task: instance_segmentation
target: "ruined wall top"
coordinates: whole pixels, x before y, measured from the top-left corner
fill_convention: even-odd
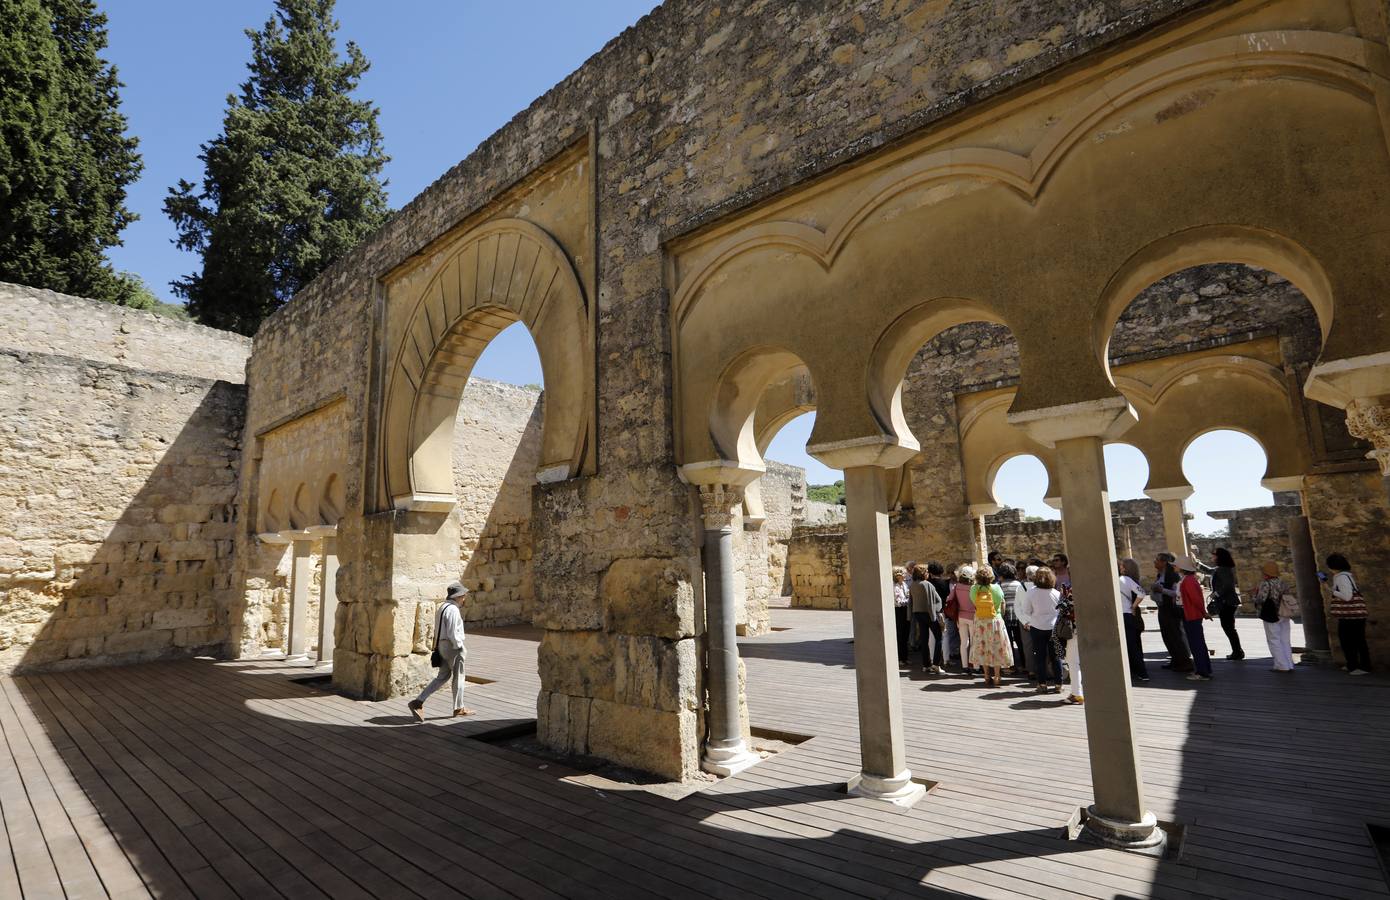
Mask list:
[[[244,336],[162,316],[154,313],[15,284],[0,283],[0,347],[21,351],[88,360],[140,370],[244,384],[245,366],[253,342]]]
[[[302,322],[308,305],[370,301],[364,281],[400,264],[593,129],[600,161],[600,198],[621,196],[626,215],[609,217],[623,230],[640,229],[644,250],[737,209],[742,208],[984,100],[1212,0],[1016,0],[1007,4],[950,4],[889,0],[882,3],[772,3],[765,0],[669,0],[624,32],[502,127],[263,324],[260,335]]]

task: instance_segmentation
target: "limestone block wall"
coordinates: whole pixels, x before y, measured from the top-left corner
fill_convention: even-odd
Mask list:
[[[1162,504],[1147,498],[1124,500],[1111,500],[1112,519],[1138,517],[1140,521],[1129,526],[1130,538],[1130,551],[1135,559],[1143,566],[1148,565],[1157,554],[1167,549],[1162,517]],[[1122,558],[1126,555],[1121,523],[1115,522],[1117,555]]]
[[[792,583],[792,606],[800,608],[833,609],[849,609],[851,605],[849,586],[849,563],[847,549],[847,531],[844,524],[794,527],[789,547],[789,567]]]
[[[351,513],[340,526],[339,616],[346,639],[335,654],[335,681],[345,689],[383,697],[409,692],[427,672],[414,632],[426,586],[442,575],[437,548],[423,552],[425,523],[366,502],[379,455],[372,436],[374,339],[384,315],[380,278],[423,254],[439,236],[498,215],[521,216],[548,228],[559,204],[528,200],[529,180],[564,153],[587,142],[582,181],[592,203],[591,231],[565,243],[596,314],[596,472],[534,491],[533,529],[538,622],[550,632],[542,645],[539,726],[543,739],[677,777],[692,774],[697,763],[697,706],[686,691],[698,657],[686,610],[698,581],[698,511],[676,475],[672,438],[669,305],[663,243],[1038,75],[1092,50],[1118,42],[1204,0],[1031,1],[1020,14],[1001,17],[987,4],[804,5],[671,0],[648,15],[497,132],[262,326],[250,370],[253,386],[247,431],[253,434],[338,393],[349,408],[347,498]],[[659,692],[617,691],[607,662],[641,659],[623,671],[658,672]],[[660,622],[643,621],[633,610],[665,610]]]
[[[737,618],[738,633],[742,635],[756,635],[766,633],[770,627],[769,608],[772,600],[790,595],[791,591],[788,570],[788,547],[794,526],[804,521],[806,500],[805,470],[768,459],[766,472],[758,479],[764,517],[760,523],[751,521],[741,515],[735,525],[736,594],[743,602]]]
[[[128,662],[224,651],[228,640],[227,601],[233,590],[233,521],[246,388],[217,378],[241,376],[250,341],[241,337],[87,300],[7,285],[0,286],[0,578],[0,672]]]
[[[245,383],[245,367],[252,341],[247,337],[133,309],[16,284],[0,282],[0,308],[7,314],[0,318],[0,346],[68,358],[240,384]]]
[[[1006,558],[1026,560],[1035,557],[1046,560],[1063,548],[1061,520],[1050,519],[1027,521],[1023,519],[1021,510],[1008,508],[995,515],[986,518],[986,539],[990,551],[998,551]],[[942,560],[948,563],[960,563],[966,561],[972,553],[959,559]]]
[[[1302,514],[1301,506],[1286,503],[1266,507],[1210,512],[1210,517],[1227,521],[1227,535],[1191,535],[1191,542],[1200,554],[1203,562],[1210,563],[1210,557],[1216,546],[1229,549],[1236,561],[1237,576],[1242,596],[1247,602],[1252,597],[1262,578],[1260,570],[1263,563],[1270,560],[1278,563],[1287,583],[1293,584],[1292,560],[1288,537],[1288,520]],[[1247,604],[1246,612],[1254,612],[1254,608]]]
[[[472,377],[465,389],[454,431],[455,512],[459,527],[461,579],[473,592],[465,612],[465,621],[482,625],[529,623],[537,612],[533,573],[534,549],[531,527],[531,494],[539,461],[543,406],[540,391]]]
[[[1370,611],[1367,628],[1367,636],[1374,664],[1378,667],[1390,658],[1390,592],[1381,588],[1382,575],[1390,564],[1390,510],[1385,501],[1385,481],[1374,471],[1311,475],[1306,478],[1304,494],[1319,568],[1325,570],[1324,560],[1329,553],[1340,552],[1347,556],[1362,586]],[[1333,648],[1339,652],[1335,622],[1328,622]]]

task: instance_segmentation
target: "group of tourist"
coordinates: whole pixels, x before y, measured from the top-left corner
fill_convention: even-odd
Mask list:
[[[920,649],[922,670],[936,676],[951,668],[984,678],[984,685],[999,687],[1005,674],[1024,678],[1040,693],[1060,693],[1065,682],[1068,703],[1085,703],[1069,559],[1059,552],[1046,563],[1038,557],[1021,564],[994,551],[983,565],[972,562],[947,567],[938,562],[910,562],[893,570],[899,666],[908,668],[910,652]],[[1226,659],[1236,662],[1245,658],[1235,620],[1241,605],[1235,562],[1227,548],[1216,548],[1209,566],[1190,556],[1159,552],[1146,587],[1137,560],[1120,559],[1117,575],[1118,601],[1132,680],[1142,683],[1150,680],[1142,645],[1147,600],[1151,601],[1168,660],[1161,666],[1198,683],[1213,678],[1212,658],[1203,624],[1216,618],[1232,648]],[[1365,638],[1366,606],[1346,558],[1334,553],[1327,558],[1332,597],[1327,611],[1336,621],[1349,675],[1366,675],[1371,667]],[[1275,672],[1294,672],[1290,622],[1302,614],[1297,593],[1282,579],[1278,563],[1266,561],[1253,601],[1264,628]]]

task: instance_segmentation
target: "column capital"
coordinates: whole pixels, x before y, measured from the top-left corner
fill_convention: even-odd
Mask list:
[[[719,483],[711,483],[698,485],[705,529],[713,531],[731,527],[734,507],[742,501],[742,486]]]
[[[1117,438],[1137,422],[1137,415],[1125,396],[1117,395],[1055,406],[1007,413],[1009,423],[1023,430],[1030,438],[1050,448],[1062,441],[1092,437],[1107,441]]]
[[[1390,477],[1390,395],[1376,398],[1356,398],[1346,405],[1346,423],[1348,431],[1353,436],[1370,442],[1374,449],[1366,455],[1378,463],[1382,476]]]

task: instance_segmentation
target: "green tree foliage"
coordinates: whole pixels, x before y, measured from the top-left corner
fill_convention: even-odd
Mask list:
[[[838,480],[832,485],[808,485],[807,494],[808,499],[821,502],[844,505],[845,501],[844,480]]]
[[[380,171],[389,158],[383,153],[375,106],[351,96],[370,64],[352,41],[340,57],[334,37],[333,0],[277,0],[277,10],[260,31],[247,30],[252,46],[251,73],[238,96],[230,95],[222,133],[201,148],[205,172],[200,190],[182,179],[165,200],[165,210],[178,228],[178,247],[202,254],[202,270],[172,285],[187,300],[190,313],[202,323],[252,335],[262,320],[385,220],[388,210]]]
[[[142,170],[136,139],[125,136],[127,121],[119,110],[119,82],[115,68],[99,57],[107,43],[106,20],[91,0],[0,0],[0,279],[113,302],[130,302],[136,290],[132,282],[113,271],[103,252],[120,241],[119,234],[135,217],[125,206],[126,188]]]

